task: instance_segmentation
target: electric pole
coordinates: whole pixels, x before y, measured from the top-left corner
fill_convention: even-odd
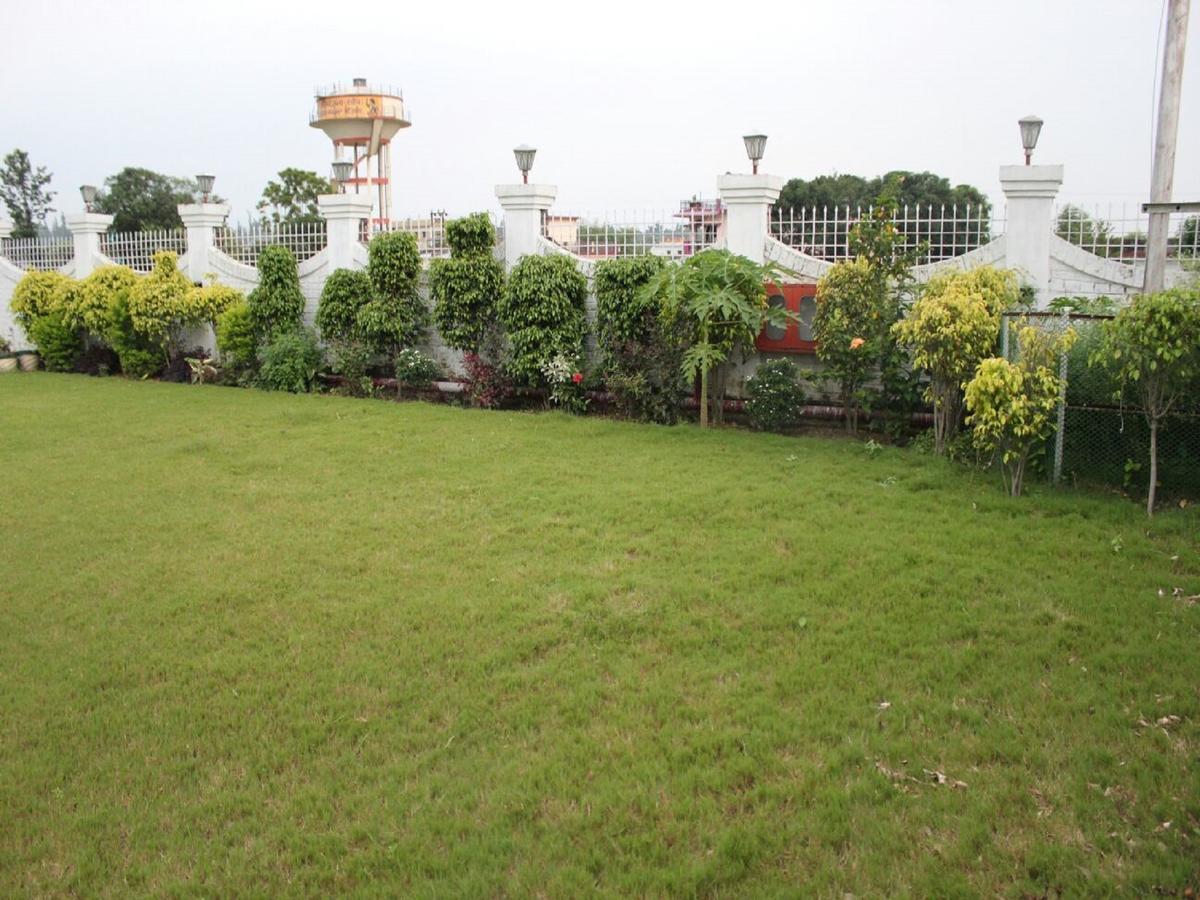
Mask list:
[[[1172,199],[1175,157],[1190,0],[1168,0],[1167,22],[1155,140],[1151,190],[1151,204],[1166,203]],[[1148,294],[1164,289],[1165,268],[1170,212],[1156,211],[1152,208],[1149,217],[1146,261],[1143,290]]]

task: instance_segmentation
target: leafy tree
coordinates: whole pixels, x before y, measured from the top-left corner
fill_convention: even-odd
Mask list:
[[[292,330],[300,326],[305,306],[305,302],[300,286],[297,264],[294,256],[288,248],[278,245],[271,245],[263,249],[258,258],[259,284],[250,292],[247,301],[260,340],[268,340],[278,332]]]
[[[892,328],[901,345],[912,351],[914,365],[927,370],[931,379],[927,394],[934,407],[935,452],[941,455],[958,427],[961,413],[961,386],[974,372],[979,362],[994,351],[999,333],[1000,313],[1015,302],[1019,294],[1015,275],[1009,271],[983,266],[967,272],[951,273],[932,279],[907,316]]]
[[[26,151],[15,149],[4,157],[0,170],[0,195],[8,209],[13,226],[12,237],[17,238],[35,238],[39,228],[52,208],[50,204],[56,193],[47,189],[53,176],[43,167],[33,168]]]
[[[323,287],[316,317],[316,323],[322,338],[325,342],[344,341],[353,341],[360,336],[358,317],[362,308],[372,301],[374,292],[370,277],[363,270],[337,269],[329,276]]]
[[[745,352],[766,324],[784,324],[790,316],[788,311],[768,306],[765,285],[771,271],[748,259],[725,250],[704,250],[681,264],[668,266],[656,274],[642,289],[644,299],[657,301],[668,324],[680,323],[686,328],[689,346],[683,356],[681,370],[687,379],[701,378],[700,425],[706,428],[709,422],[710,374],[722,367],[735,352]],[[723,420],[724,378],[718,377],[716,390],[712,391],[713,418],[718,424]]]
[[[280,171],[276,179],[268,182],[256,207],[264,222],[278,225],[323,224],[324,220],[320,215],[317,199],[319,195],[332,193],[333,189],[330,181],[311,171],[288,167]]]
[[[1200,216],[1193,215],[1187,217],[1182,223],[1179,234],[1179,257],[1191,259],[1200,256]]]
[[[193,179],[171,177],[142,168],[126,167],[117,174],[106,178],[103,190],[98,193],[95,205],[98,211],[114,216],[112,230],[119,232],[132,232],[160,229],[173,229],[183,226],[176,206],[193,202],[199,187]],[[213,197],[215,203],[221,199]]]
[[[1056,220],[1055,231],[1056,235],[1077,246],[1085,247],[1090,250],[1104,252],[1108,241],[1113,238],[1113,228],[1108,222],[1093,217],[1080,207],[1073,204],[1067,204],[1061,208]]]
[[[399,349],[413,345],[420,340],[428,323],[429,311],[418,291],[421,262],[416,236],[408,232],[386,232],[374,236],[368,248],[369,257],[367,271],[374,293],[373,299],[362,307],[357,314],[358,331],[362,338],[376,350],[393,358]]]
[[[856,432],[861,389],[874,369],[882,349],[881,342],[889,333],[880,324],[885,314],[886,284],[865,256],[839,263],[821,278],[817,288],[815,313],[812,327],[817,343],[817,356],[825,365],[824,375],[838,384],[846,427],[851,433]]]
[[[1162,421],[1195,390],[1200,376],[1200,292],[1177,288],[1158,293],[1139,296],[1104,325],[1101,345],[1088,360],[1091,365],[1101,364],[1114,374],[1118,387],[1118,399],[1130,393],[1136,399],[1150,429],[1150,466],[1147,514],[1153,516],[1156,494],[1158,468],[1157,437]]]
[[[586,322],[585,306],[587,293],[587,279],[577,269],[573,260],[562,255],[544,256],[527,255],[521,258],[510,275],[497,305],[497,312],[507,332],[511,347],[510,369],[513,376],[531,385],[543,381],[542,368],[559,354],[576,361],[582,354]]]
[[[994,357],[983,360],[965,389],[965,400],[975,446],[994,454],[999,463],[1006,487],[1013,498],[1021,495],[1026,464],[1035,445],[1054,431],[1053,414],[1064,386],[1056,371],[1060,355],[1070,349],[1076,337],[1073,330],[1055,336],[1026,325],[1017,331],[1018,358],[1015,363],[1003,358]]]
[[[451,258],[434,260],[430,270],[430,288],[434,303],[433,317],[441,335],[449,346],[471,353],[478,353],[486,333],[495,323],[495,304],[503,289],[504,273],[503,265],[494,257],[495,229],[486,213],[476,214],[447,222],[446,233],[451,250]]]

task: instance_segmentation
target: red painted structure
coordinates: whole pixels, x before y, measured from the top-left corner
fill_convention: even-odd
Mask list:
[[[756,346],[759,351],[772,353],[815,354],[816,342],[812,336],[811,327],[815,306],[816,284],[786,284],[779,286],[767,284],[768,303],[773,306],[785,308],[799,317],[799,321],[789,320],[783,328],[769,326],[757,337]]]

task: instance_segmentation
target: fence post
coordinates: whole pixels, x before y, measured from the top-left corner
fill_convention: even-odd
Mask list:
[[[114,216],[102,214],[85,212],[66,216],[66,225],[72,234],[74,249],[72,273],[75,278],[83,278],[90,274],[100,263],[100,235],[106,233],[113,221]]]
[[[769,232],[769,209],[778,198],[784,184],[783,177],[764,174],[727,174],[718,177],[718,193],[726,211],[725,234],[725,246],[730,252],[747,257],[757,264],[762,264],[765,260],[766,239]]]
[[[326,241],[330,271],[355,268],[354,248],[360,242],[364,221],[371,217],[373,206],[372,197],[368,194],[345,194],[319,195],[317,200],[320,213],[326,222]]]
[[[540,184],[507,184],[496,186],[495,193],[504,211],[504,248],[506,269],[511,270],[524,255],[538,253],[545,213],[553,205],[557,191],[557,186]]]
[[[1053,202],[1063,181],[1063,165],[1006,165],[1000,167],[1000,183],[1007,202],[1006,265],[1017,270],[1026,284],[1034,289],[1036,308],[1043,308],[1049,300],[1050,260],[1050,240],[1054,230]]]
[[[177,209],[186,229],[186,265],[185,274],[193,283],[201,283],[210,272],[210,257],[214,242],[215,229],[225,225],[231,207],[223,204],[202,203],[178,205]]]

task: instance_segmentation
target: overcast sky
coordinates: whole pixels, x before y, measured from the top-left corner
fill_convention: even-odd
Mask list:
[[[1155,67],[1162,0],[914,0],[799,0],[743,3],[501,2],[225,2],[3,0],[0,77],[0,153],[19,146],[54,173],[58,210],[79,211],[78,184],[97,183],[127,164],[176,175],[215,172],[218,190],[243,218],[272,174],[289,165],[327,172],[332,148],[307,122],[315,85],[361,76],[402,87],[414,124],[394,142],[394,215],[421,215],[436,207],[457,214],[496,206],[493,185],[517,179],[510,148],[525,141],[538,147],[533,179],[559,186],[558,212],[665,211],[692,194],[713,195],[718,173],[749,170],[740,135],[757,129],[770,135],[762,170],[788,177],[842,172],[872,176],[891,169],[930,170],[998,196],[997,166],[1022,160],[1016,119],[1033,112],[1047,121],[1034,161],[1066,164],[1065,200],[1135,206],[1148,198]],[[1200,8],[1192,16],[1176,170],[1175,199],[1200,200]]]

